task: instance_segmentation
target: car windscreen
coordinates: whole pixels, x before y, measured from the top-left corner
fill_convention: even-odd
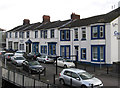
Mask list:
[[[73,61],[69,59],[66,59],[63,61],[68,62],[73,62]]]
[[[94,77],[93,76],[87,72],[80,72],[82,73],[78,73],[80,77],[84,80],[90,79]]]
[[[14,56],[14,54],[10,54],[7,56]]]
[[[13,58],[16,60],[24,60],[24,57],[15,57],[17,58]]]
[[[29,62],[30,67],[31,66],[35,65],[39,65],[41,64],[37,61],[32,61],[34,62]]]

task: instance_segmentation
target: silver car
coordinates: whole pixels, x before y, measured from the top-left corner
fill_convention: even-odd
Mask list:
[[[82,70],[74,68],[71,68],[67,69],[63,69],[63,70],[60,74],[59,80],[61,85],[62,84],[63,85],[64,84],[71,85],[76,87],[85,88],[102,88],[103,87],[103,83],[102,83],[100,79],[99,81],[99,79],[94,77],[90,74],[84,70]]]
[[[22,66],[23,63],[26,59],[22,56],[13,56],[11,59],[12,63],[16,65],[17,66]]]
[[[48,62],[46,63],[50,62],[48,63],[54,63],[54,59],[51,57],[47,55],[43,55],[41,56],[36,58],[37,60],[45,63]]]

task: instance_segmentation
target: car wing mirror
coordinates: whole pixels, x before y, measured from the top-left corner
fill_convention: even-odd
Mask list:
[[[76,79],[80,81],[80,78],[76,78]]]

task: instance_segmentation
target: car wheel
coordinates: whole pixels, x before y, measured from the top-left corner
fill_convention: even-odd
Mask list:
[[[60,79],[60,83],[61,85],[65,85],[65,83],[63,79]]]
[[[64,68],[67,68],[67,65],[64,65]]]
[[[82,84],[81,88],[87,88],[87,86],[83,85]]]

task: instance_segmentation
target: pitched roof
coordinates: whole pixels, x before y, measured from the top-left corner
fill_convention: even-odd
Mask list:
[[[104,14],[91,17],[82,19],[72,20],[71,19],[62,21],[58,20],[60,21],[49,22],[43,23],[39,23],[41,22],[31,24],[21,25],[14,28],[8,31],[19,31],[34,30],[46,29],[57,28],[67,28],[76,27],[85,26],[96,23],[108,23],[112,21],[118,17],[120,16],[120,7],[108,13]]]
[[[68,28],[75,27],[85,26],[96,23],[108,23],[112,21],[118,17],[120,16],[120,7],[106,14],[95,16],[83,19],[75,20],[77,21],[72,22],[64,27]]]

